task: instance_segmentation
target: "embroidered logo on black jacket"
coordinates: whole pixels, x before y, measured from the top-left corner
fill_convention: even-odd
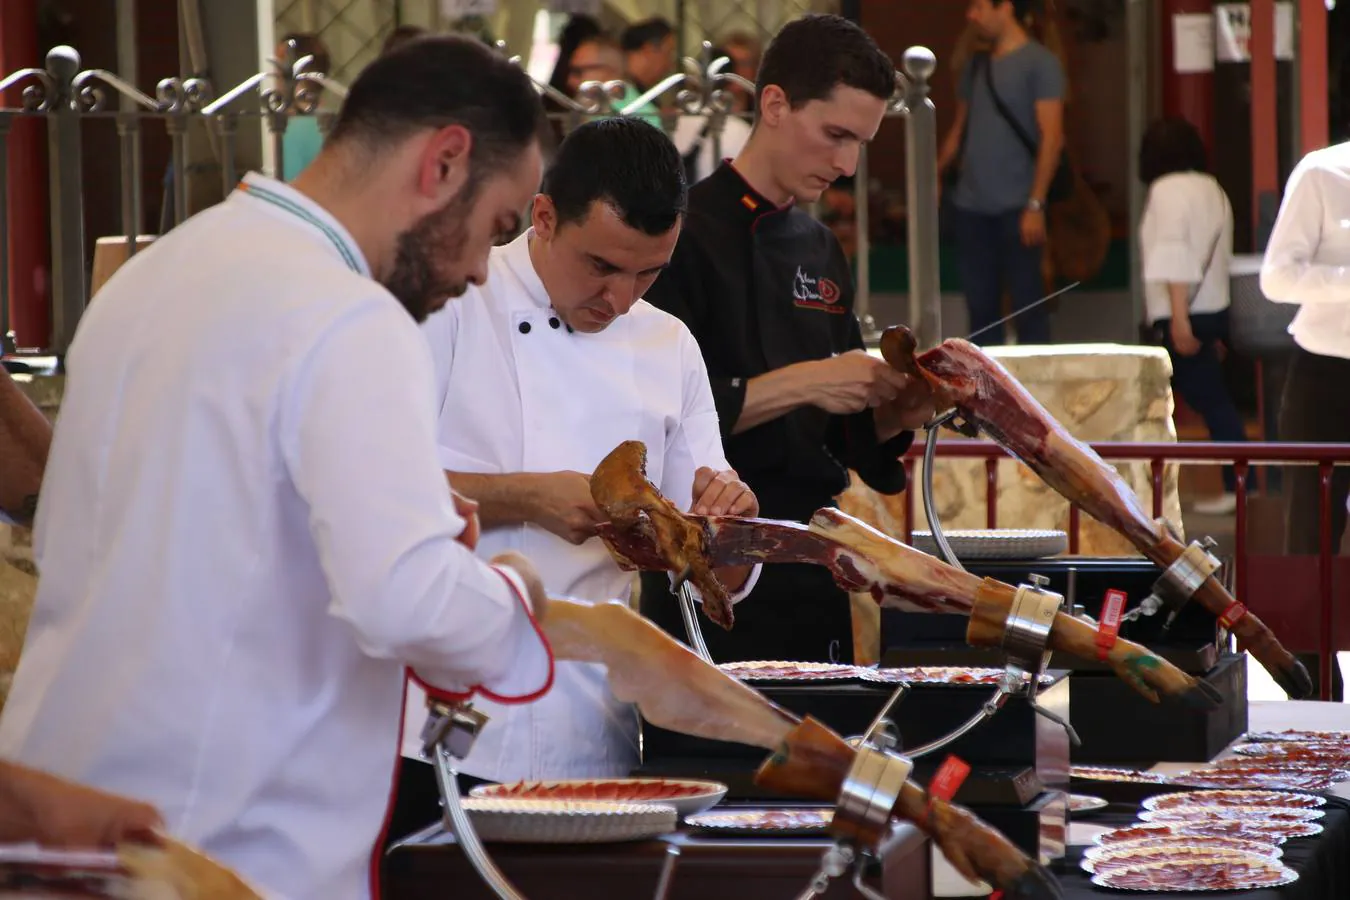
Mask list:
[[[838,304],[841,294],[839,285],[825,277],[815,278],[808,276],[802,267],[798,265],[793,282],[793,293],[794,305],[801,308],[821,310],[842,315],[844,309]]]

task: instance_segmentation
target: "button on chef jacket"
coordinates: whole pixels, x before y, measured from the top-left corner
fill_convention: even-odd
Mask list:
[[[68,356],[68,379],[36,519],[35,552],[42,574],[24,652],[0,726],[0,756],[159,806],[172,833],[205,849],[274,897],[338,900],[372,895],[371,856],[389,803],[407,663],[436,686],[457,691],[480,682],[505,695],[529,695],[547,684],[551,668],[547,648],[507,580],[454,541],[466,523],[455,514],[437,459],[431,361],[418,328],[396,299],[368,277],[367,263],[340,224],[304,196],[275,181],[250,174],[241,190],[171,232],[120,270],[86,312]]]
[[[445,471],[495,474],[570,470],[588,474],[621,442],[637,439],[648,447],[647,475],[682,510],[691,506],[694,471],[701,466],[726,470],[716,411],[702,357],[689,331],[679,320],[641,300],[599,334],[570,332],[556,313],[529,256],[530,230],[492,254],[487,282],[429,318],[423,327],[436,368],[440,461]],[[626,776],[637,765],[636,712],[610,694],[603,665],[559,662],[552,691],[533,704],[511,707],[481,702],[475,705],[491,717],[461,768],[471,775],[495,781]],[[516,549],[534,561],[549,593],[594,602],[627,601],[635,576],[618,568],[598,537],[576,546],[533,524],[484,529],[477,549],[481,557]],[[427,713],[416,685],[410,687],[404,731],[404,755],[421,759],[417,736]],[[758,568],[734,599],[752,589]]]
[[[901,457],[913,441],[907,431],[882,444],[877,441],[872,412],[836,416],[809,405],[739,434],[730,434],[742,410],[748,379],[783,367],[865,347],[853,308],[853,284],[849,262],[829,229],[795,206],[778,207],[752,189],[729,162],[690,190],[688,215],[670,266],[646,295],[650,303],[681,318],[696,338],[708,368],[729,462],[756,493],[764,517],[806,521],[817,508],[831,506],[848,485],[850,468],[880,494],[897,494],[906,486]],[[822,566],[769,565],[752,594],[737,609],[737,625],[730,633],[710,628],[705,635],[716,660],[777,659],[853,662],[849,600]],[[677,608],[660,581],[643,576],[642,612],[677,635],[682,629]]]

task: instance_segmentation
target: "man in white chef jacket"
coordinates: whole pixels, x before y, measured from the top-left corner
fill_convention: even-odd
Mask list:
[[[438,37],[415,42],[371,64],[353,84],[324,150],[292,186],[252,174],[222,203],[195,216],[124,266],[85,313],[67,358],[68,380],[38,509],[34,543],[42,577],[22,659],[0,725],[0,757],[155,805],[171,833],[203,848],[273,896],[299,900],[361,900],[372,894],[372,861],[394,773],[406,667],[442,690],[525,700],[548,690],[552,657],[529,612],[544,596],[532,566],[517,554],[484,564],[456,539],[477,527],[457,512],[437,458],[433,367],[416,321],[487,276],[488,250],[514,231],[540,179],[542,109],[525,73],[476,42]]]
[[[436,363],[440,461],[455,489],[477,501],[483,526],[479,555],[516,549],[534,561],[549,592],[595,602],[628,599],[633,574],[620,570],[594,532],[602,517],[591,500],[587,478],[597,464],[621,442],[638,438],[648,447],[647,475],[674,503],[699,513],[755,515],[758,501],[725,462],[710,386],[699,349],[684,323],[639,299],[667,264],[677,239],[687,196],[682,159],[665,134],[641,120],[616,118],[591,122],[572,132],[559,148],[533,206],[532,229],[492,254],[489,281],[428,319],[423,328]],[[562,662],[551,695],[526,708],[486,708],[492,718],[462,768],[473,777],[496,781],[627,775],[637,764],[635,711],[612,697],[601,666]],[[405,764],[399,799],[415,802],[410,789],[435,800],[429,764]],[[403,751],[411,759],[421,758],[415,738],[425,716],[424,707],[410,690]],[[755,571],[745,568],[718,572],[731,590],[748,591]],[[436,818],[433,803],[423,806],[425,817]]]

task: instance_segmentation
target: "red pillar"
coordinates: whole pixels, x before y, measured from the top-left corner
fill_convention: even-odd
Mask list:
[[[1163,55],[1165,62],[1162,80],[1163,116],[1184,118],[1193,124],[1201,134],[1208,151],[1212,154],[1214,149],[1213,119],[1214,115],[1213,72],[1195,72],[1177,73],[1175,64],[1174,29],[1174,15],[1204,14],[1212,19],[1215,5],[1214,0],[1161,0],[1161,31]]]
[[[1275,19],[1275,0],[1250,0],[1251,24],[1249,45],[1251,72],[1252,207],[1253,215],[1252,227],[1256,229],[1259,213],[1259,199],[1263,194],[1280,191],[1278,152],[1279,135],[1276,102]]]
[[[46,124],[39,118],[16,120],[8,138],[8,211],[8,221],[11,324],[20,347],[47,345],[50,333],[50,278],[46,210],[47,195],[43,144]],[[0,0],[0,73],[7,74],[21,68],[43,66],[38,54],[37,23],[38,0]],[[21,102],[19,91],[12,91],[3,99],[6,106],[15,107]]]
[[[1299,0],[1299,42],[1297,50],[1300,90],[1301,149],[1304,154],[1325,147],[1329,140],[1327,14],[1326,0]]]

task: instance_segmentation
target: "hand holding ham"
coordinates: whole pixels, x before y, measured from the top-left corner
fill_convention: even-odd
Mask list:
[[[575,545],[580,545],[596,534],[596,527],[603,519],[591,495],[589,477],[576,471],[561,471],[550,473],[541,473],[530,476],[531,489],[532,521],[550,532]]]
[[[756,516],[759,511],[758,500],[747,484],[741,481],[734,470],[717,471],[709,467],[700,467],[695,473],[692,492],[693,500],[690,510],[695,515],[715,515]]]
[[[478,514],[479,503],[456,491],[451,489],[452,500],[457,514],[466,521],[465,528],[456,539],[471,551],[475,551],[481,534],[481,526]]]
[[[160,813],[150,805],[66,781],[46,773],[9,763],[0,764],[0,843],[34,843],[54,849],[108,849],[125,842],[159,842],[156,832],[164,827]]]
[[[873,357],[863,350],[853,350],[833,357],[802,364],[811,367],[810,391],[812,404],[832,414],[847,415],[879,407],[894,401],[910,387],[909,380],[900,376],[882,361]]]

